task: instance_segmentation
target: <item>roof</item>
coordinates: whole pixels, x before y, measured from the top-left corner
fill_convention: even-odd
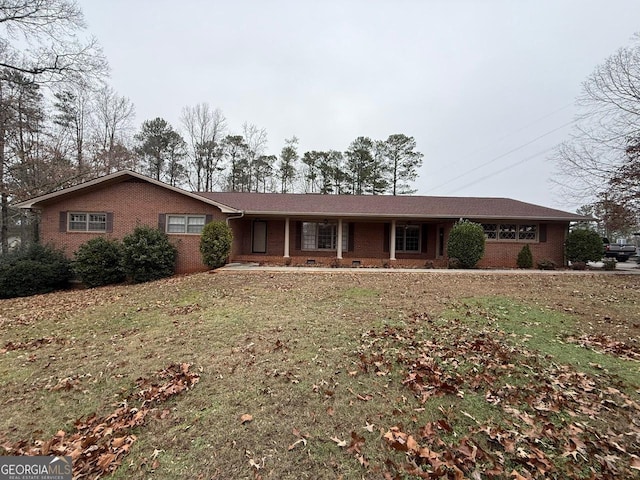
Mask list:
[[[199,193],[202,197],[229,205],[247,214],[269,216],[274,215],[344,217],[413,218],[449,219],[454,218],[510,220],[509,219],[527,220],[570,221],[586,221],[592,218],[506,198],[414,196],[366,195],[279,194],[263,193],[220,192]]]
[[[570,221],[588,221],[592,218],[506,198],[458,197],[368,195],[277,194],[273,193],[223,192],[189,192],[132,171],[124,170],[71,187],[50,193],[16,204],[20,208],[39,208],[66,198],[98,190],[110,185],[131,180],[144,181],[219,208],[223,213],[268,216],[331,217],[356,218],[362,217],[377,218],[468,219]]]
[[[208,199],[194,193],[167,184],[135,172],[127,170],[123,170],[107,175],[67,188],[36,197],[16,204],[15,207],[22,208],[38,208],[47,205],[48,203],[60,201],[66,198],[102,189],[106,186],[119,183],[133,179],[147,182],[154,185],[161,187],[217,207],[224,213],[241,213],[238,210],[221,203],[213,199]]]

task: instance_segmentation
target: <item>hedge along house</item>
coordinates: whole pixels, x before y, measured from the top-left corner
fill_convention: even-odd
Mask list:
[[[436,197],[416,196],[285,194],[223,192],[192,193],[130,171],[120,171],[82,184],[45,195],[17,204],[21,208],[40,212],[40,236],[42,241],[63,248],[69,256],[83,243],[97,235],[121,239],[140,224],[156,226],[167,233],[178,248],[177,273],[206,270],[199,252],[200,233],[204,224],[212,220],[226,220],[233,230],[234,239],[229,261],[234,262],[255,262],[278,265],[310,265],[444,267],[448,264],[447,249],[448,235],[456,221],[463,218],[482,224],[486,235],[486,251],[479,267],[516,267],[517,256],[524,244],[529,244],[535,261],[547,259],[564,265],[564,243],[570,222],[591,220],[583,216],[505,198]]]

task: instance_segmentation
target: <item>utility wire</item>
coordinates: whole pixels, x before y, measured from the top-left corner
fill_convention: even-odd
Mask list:
[[[577,122],[575,119],[551,130],[544,133],[525,143],[518,146],[471,169],[437,186],[426,191],[428,193],[447,185],[484,167],[496,161],[522,149],[541,139],[566,127]]]
[[[553,146],[523,159],[510,164],[503,168],[486,175],[451,191],[447,192],[450,194],[457,192],[466,188],[474,185],[480,182],[495,176],[533,159],[541,155],[543,155],[553,150],[556,146]]]

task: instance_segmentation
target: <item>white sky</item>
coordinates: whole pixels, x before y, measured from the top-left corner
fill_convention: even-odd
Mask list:
[[[640,1],[636,0],[394,0],[246,0],[226,1],[188,0],[80,0],[90,32],[98,38],[111,65],[111,85],[136,105],[136,124],[160,116],[179,129],[181,108],[205,102],[222,110],[232,132],[239,134],[244,121],[268,130],[268,154],[279,154],[286,137],[298,136],[300,154],[310,150],[345,150],[358,135],[385,140],[390,134],[401,133],[415,137],[419,151],[424,154],[424,164],[415,187],[424,195],[487,196],[506,197],[572,211],[576,206],[556,194],[550,181],[555,169],[548,150],[570,135],[570,123],[577,112],[573,104],[581,85],[597,64],[621,47],[630,44],[632,35],[640,30]]]

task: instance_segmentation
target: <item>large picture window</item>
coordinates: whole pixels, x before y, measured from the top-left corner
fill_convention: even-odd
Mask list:
[[[206,222],[206,215],[175,215],[171,214],[167,216],[167,227],[166,229],[167,233],[180,233],[199,234],[201,233]]]
[[[70,212],[68,219],[68,231],[91,232],[107,232],[107,213],[72,212]]]
[[[338,223],[302,222],[302,231],[301,246],[302,250],[337,250]],[[348,251],[348,233],[349,235],[348,223],[342,223],[342,251]]]
[[[398,225],[396,228],[396,251],[400,252],[419,253],[420,249],[420,227],[417,225]]]
[[[534,242],[538,241],[538,233],[539,229],[538,224],[526,224],[506,223],[502,224],[494,223],[483,223],[482,226],[484,231],[485,237],[488,241],[505,241],[528,242]]]

